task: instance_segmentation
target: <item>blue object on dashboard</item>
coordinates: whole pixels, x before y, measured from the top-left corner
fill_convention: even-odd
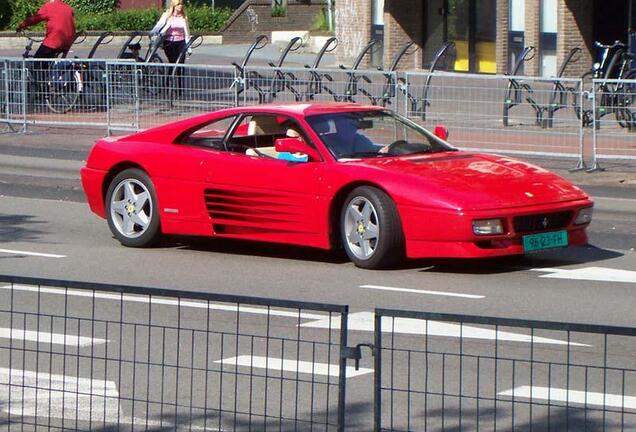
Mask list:
[[[285,152],[279,152],[278,155],[278,159],[283,160],[285,160],[295,162],[308,162],[308,156],[305,154]]]

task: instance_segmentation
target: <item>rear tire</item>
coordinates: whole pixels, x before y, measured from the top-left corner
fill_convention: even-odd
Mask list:
[[[376,269],[389,268],[404,260],[405,255],[404,238],[400,221],[396,206],[386,193],[376,188],[368,186],[362,186],[354,189],[347,197],[341,211],[340,224],[341,237],[344,248],[350,260],[358,267],[368,269]]]
[[[130,247],[148,247],[154,245],[159,239],[161,234],[156,194],[152,182],[147,174],[139,169],[133,168],[120,172],[110,183],[106,196],[106,215],[109,227],[113,234],[122,245]]]

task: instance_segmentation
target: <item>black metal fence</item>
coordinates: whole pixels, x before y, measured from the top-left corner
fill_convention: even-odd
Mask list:
[[[4,276],[0,276],[0,423],[10,430],[116,430],[333,431],[353,430],[404,431],[636,431],[636,328],[627,328],[375,309],[374,344],[363,343],[354,348],[348,347],[348,307],[169,290]],[[346,359],[360,359],[365,344],[374,352],[374,368],[354,372]],[[368,374],[368,379],[355,378],[345,386],[346,380]],[[355,337],[369,343],[361,333]]]
[[[636,430],[636,328],[626,328],[413,312],[377,309],[375,317],[375,376],[376,386],[375,431],[623,431]]]
[[[344,395],[346,330],[347,307],[168,290],[0,276],[0,424],[7,424],[7,430],[39,429],[58,430],[230,430],[235,431],[344,430]],[[329,325],[319,330],[301,327],[301,320],[325,320]]]

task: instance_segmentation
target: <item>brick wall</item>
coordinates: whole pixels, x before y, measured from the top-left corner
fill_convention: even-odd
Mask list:
[[[558,9],[557,59],[557,64],[560,65],[569,51],[573,48],[581,46],[582,50],[579,60],[569,65],[565,72],[564,76],[571,77],[579,77],[584,73],[589,70],[593,62],[593,8],[588,0],[559,0]]]
[[[497,6],[496,52],[497,74],[504,74],[508,72],[509,52],[509,42],[508,38],[509,24],[509,0],[497,0]]]
[[[385,10],[384,19],[385,23],[384,44],[384,67],[388,68],[396,55],[405,43],[412,41],[422,49],[424,25],[424,14],[423,0],[410,0],[407,8],[403,0],[385,0]],[[417,69],[421,68],[422,62],[422,50],[420,49],[410,55],[404,56],[400,62],[397,69]]]
[[[525,0],[525,24],[524,43],[526,47],[532,46],[535,47],[534,57],[524,62],[523,74],[530,76],[538,76],[540,73],[540,46],[541,2],[540,0]]]
[[[237,9],[222,31],[224,43],[248,43],[253,41],[255,37],[261,34],[267,34],[272,31],[299,30],[310,30],[323,5],[317,1],[313,3],[305,1],[288,1],[286,15],[283,17],[271,17],[271,1],[253,0],[248,0],[238,9]],[[247,9],[250,8],[255,12],[257,18],[257,22],[253,27],[248,17]]]
[[[335,35],[339,41],[339,45],[335,52],[338,61],[348,67],[370,40],[371,36],[371,0],[337,0],[335,3]],[[371,62],[368,54],[360,67],[365,67]]]

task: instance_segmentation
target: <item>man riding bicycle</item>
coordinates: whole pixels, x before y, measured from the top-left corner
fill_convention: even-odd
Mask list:
[[[19,32],[42,21],[46,21],[46,36],[34,56],[36,58],[54,58],[69,50],[75,38],[75,31],[74,12],[72,8],[62,0],[47,0],[37,13],[26,18],[16,29]]]

